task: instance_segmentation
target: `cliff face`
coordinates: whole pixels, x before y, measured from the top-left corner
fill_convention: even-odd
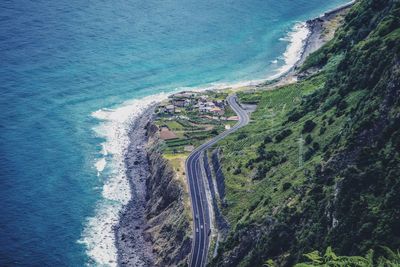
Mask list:
[[[125,156],[126,173],[129,180],[132,197],[120,215],[120,220],[115,230],[116,244],[118,251],[118,262],[120,266],[154,266],[154,256],[152,250],[152,244],[149,239],[145,234],[146,225],[147,225],[145,208],[146,204],[146,179],[149,175],[149,163],[147,157],[147,152],[145,148],[148,140],[146,127],[153,113],[153,108],[150,108],[136,120],[132,126],[132,131],[130,134],[130,144],[127,152]]]
[[[148,149],[148,156],[150,176],[146,182],[147,195],[146,198],[146,219],[148,226],[146,232],[149,236],[153,247],[153,251],[156,256],[155,264],[159,266],[186,266],[191,248],[191,226],[187,215],[187,211],[184,210],[183,191],[182,185],[176,180],[175,175],[171,167],[161,154],[157,149],[158,140],[154,135],[153,127],[149,125],[149,133],[152,137]]]
[[[168,163],[157,150],[158,140],[155,134],[155,128],[151,123],[151,119],[154,109],[150,108],[139,118],[134,123],[130,137],[131,141],[126,156],[125,162],[132,192],[132,198],[120,216],[120,221],[115,230],[118,253],[118,262],[120,266],[186,266],[191,247],[191,230],[188,212],[184,210],[183,193],[183,187],[175,178],[175,174]]]

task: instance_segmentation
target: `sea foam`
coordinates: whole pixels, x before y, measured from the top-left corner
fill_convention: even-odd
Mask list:
[[[308,38],[311,32],[309,28],[305,22],[299,22],[294,25],[292,29],[287,35],[286,37],[280,39],[280,41],[287,42],[288,44],[285,51],[280,59],[285,63],[277,70],[277,73],[267,78],[269,80],[275,79],[285,74],[290,71],[301,58]]]
[[[269,62],[274,65],[275,65],[281,62],[282,66],[278,67],[274,74],[262,79],[251,80],[247,80],[231,83],[227,82],[221,83],[211,83],[207,85],[195,88],[189,87],[182,87],[175,91],[192,90],[200,91],[205,90],[218,90],[230,88],[234,89],[243,87],[248,86],[254,86],[262,83],[268,81],[276,79],[284,75],[290,71],[298,62],[301,58],[308,38],[311,33],[310,29],[305,22],[297,22],[286,35],[278,40],[288,43],[286,47],[285,52],[278,58]]]
[[[93,217],[88,218],[80,240],[78,241],[86,246],[87,254],[91,260],[90,265],[113,266],[117,266],[117,249],[115,245],[115,237],[114,228],[119,220],[119,214],[122,209],[129,201],[131,197],[129,182],[127,177],[124,159],[129,143],[129,131],[134,120],[150,105],[167,98],[168,94],[163,93],[125,102],[119,107],[112,109],[108,109],[104,108],[92,113],[92,117],[99,119],[99,124],[93,129],[97,136],[104,138],[105,142],[101,143],[102,149],[99,153],[102,156],[96,160],[94,164],[100,178],[104,179],[104,184],[102,190],[102,199],[98,203]]]

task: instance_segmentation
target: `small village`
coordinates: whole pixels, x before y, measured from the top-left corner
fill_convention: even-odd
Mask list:
[[[188,152],[192,151],[199,143],[220,133],[226,129],[228,129],[237,122],[238,118],[226,102],[226,93],[207,91],[198,92],[192,91],[184,91],[172,95],[166,100],[159,104],[156,110],[156,124],[158,128],[160,139],[165,141],[164,152],[174,154]]]

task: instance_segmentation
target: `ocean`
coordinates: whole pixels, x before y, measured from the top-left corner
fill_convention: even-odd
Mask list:
[[[0,254],[0,266],[115,266],[116,252],[112,228],[118,220],[118,213],[131,197],[123,162],[130,122],[150,103],[164,98],[170,93],[181,89],[216,88],[246,84],[276,76],[290,68],[298,58],[307,30],[302,22],[348,1],[345,0],[229,0],[179,1],[175,0],[59,1],[5,1],[0,2]]]

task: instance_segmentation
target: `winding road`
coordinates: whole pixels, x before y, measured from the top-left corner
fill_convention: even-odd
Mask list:
[[[239,119],[238,123],[230,129],[224,132],[198,147],[189,155],[185,163],[185,166],[188,183],[194,221],[193,230],[194,228],[191,255],[189,265],[191,267],[201,267],[206,265],[209,245],[209,239],[211,231],[210,226],[210,214],[208,202],[206,195],[206,179],[203,166],[204,162],[201,156],[212,146],[230,134],[236,131],[240,128],[249,123],[249,114],[238,104],[236,95],[230,95],[227,99],[228,103],[237,115]]]

